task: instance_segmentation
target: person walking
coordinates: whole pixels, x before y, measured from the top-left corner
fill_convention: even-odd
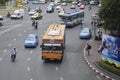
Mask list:
[[[88,9],[90,11],[92,9],[91,4]]]
[[[90,52],[91,46],[88,41],[86,48],[87,54],[90,55]]]
[[[28,12],[30,12],[31,8],[29,6],[28,8]]]

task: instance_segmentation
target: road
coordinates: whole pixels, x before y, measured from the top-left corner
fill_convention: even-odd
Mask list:
[[[81,31],[82,27],[79,26],[79,25],[75,27],[70,29],[66,29],[66,46],[64,58],[62,63],[61,64],[52,62],[45,63],[41,58],[41,54],[40,43],[39,44],[36,48],[32,49],[28,49],[24,48],[24,41],[27,35],[31,33],[34,33],[38,35],[41,41],[41,37],[43,36],[47,29],[50,24],[55,23],[60,23],[60,20],[57,14],[57,13],[56,9],[55,12],[50,14],[46,12],[47,5],[32,5],[31,3],[29,4],[24,6],[25,12],[26,13],[24,19],[19,20],[15,20],[5,19],[4,22],[4,26],[0,28],[0,72],[0,80],[91,80],[100,80],[100,76],[99,76],[92,71],[83,60],[83,49],[87,40],[80,40],[79,37],[79,32]],[[29,6],[33,9],[39,6],[43,9],[42,14],[43,12],[43,17],[40,21],[39,19],[39,25],[38,30],[34,30],[32,26],[31,25],[31,21],[27,11],[28,6]],[[85,14],[85,23],[84,27],[91,27],[90,24],[90,18],[92,13],[94,13],[94,10],[90,12],[87,10],[87,6],[86,5]],[[18,48],[17,49],[17,57],[15,62],[11,62],[10,56],[11,52],[11,49],[14,47]],[[66,11],[70,11],[69,6],[70,8],[70,4],[65,7]],[[92,8],[96,10],[98,8]]]

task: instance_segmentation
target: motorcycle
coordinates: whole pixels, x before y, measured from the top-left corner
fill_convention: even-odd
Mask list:
[[[11,57],[12,62],[14,62],[16,57],[16,54],[12,54]]]
[[[37,21],[34,25],[34,29],[37,29],[38,28],[38,24]]]

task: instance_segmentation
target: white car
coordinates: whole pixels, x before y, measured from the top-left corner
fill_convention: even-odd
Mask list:
[[[88,2],[92,5],[95,5],[99,4],[99,1],[96,1],[92,0]]]
[[[98,8],[102,7],[101,6],[101,4],[98,4]]]
[[[61,4],[60,3],[59,1],[58,1],[54,1],[54,3],[56,6]]]
[[[78,2],[77,1],[73,1],[72,4],[77,4]]]
[[[14,13],[9,17],[12,19],[22,19],[24,15],[24,9],[18,9],[20,10],[15,10]]]
[[[35,10],[31,10],[29,13],[29,15],[33,15],[34,14],[38,12]]]
[[[63,6],[66,6],[68,4],[64,2],[65,3],[60,4]]]
[[[61,7],[62,6],[56,6],[56,10],[59,10]]]
[[[54,7],[55,6],[54,2],[52,2],[48,5]]]
[[[0,20],[3,20],[3,16],[0,15]]]
[[[22,15],[18,13],[15,13],[11,15],[10,18],[13,19],[22,19],[24,17]]]

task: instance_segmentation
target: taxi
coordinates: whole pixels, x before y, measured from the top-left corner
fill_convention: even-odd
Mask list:
[[[70,8],[71,9],[75,9],[75,5],[71,5]]]
[[[42,14],[41,13],[37,13],[31,16],[32,21],[34,18],[35,20],[40,19],[42,18]]]
[[[65,11],[60,11],[58,14],[59,18],[60,16],[65,14]]]

